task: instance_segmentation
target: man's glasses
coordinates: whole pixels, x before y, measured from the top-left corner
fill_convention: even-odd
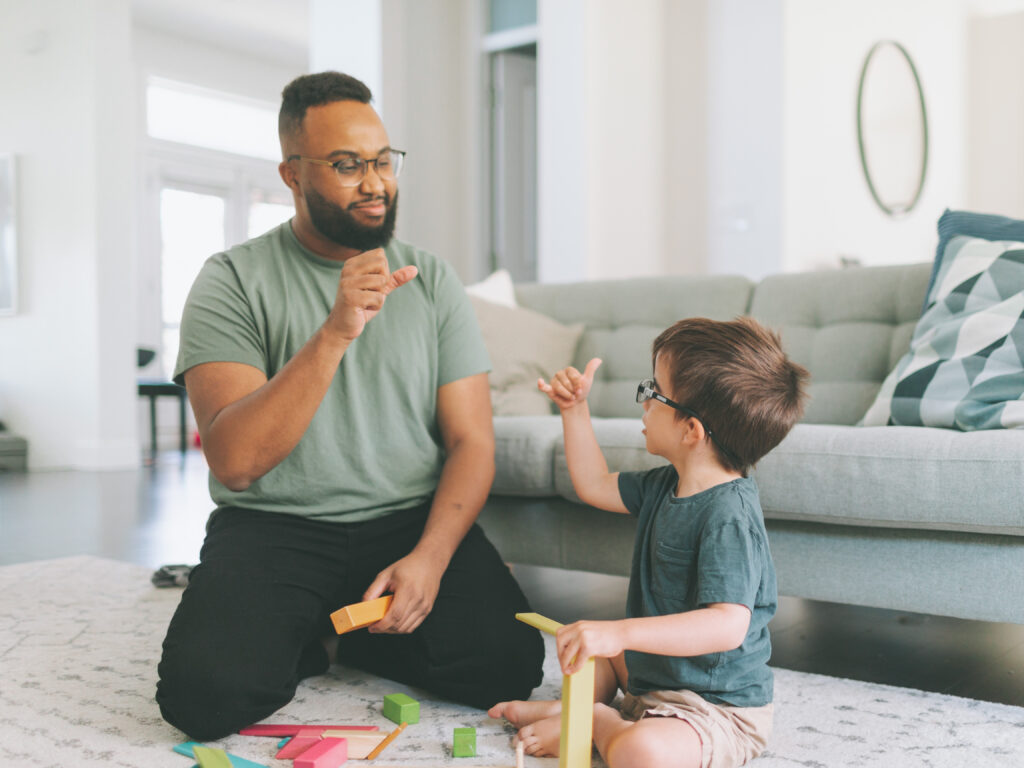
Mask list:
[[[405,151],[390,149],[383,152],[375,158],[367,160],[354,155],[348,155],[336,161],[330,161],[298,155],[288,156],[287,161],[298,159],[308,162],[332,167],[337,174],[340,185],[344,187],[352,187],[357,186],[362,182],[366,175],[368,167],[372,164],[377,175],[383,180],[394,180],[398,178],[404,163]]]
[[[737,467],[742,468],[743,464],[739,462],[736,456],[721,444],[701,417],[694,410],[675,402],[661,394],[654,389],[654,379],[646,379],[637,386],[636,403],[642,403],[651,399],[659,401],[696,420],[701,423],[707,435],[718,448]]]

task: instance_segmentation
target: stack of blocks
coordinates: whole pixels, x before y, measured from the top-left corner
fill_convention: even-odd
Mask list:
[[[405,723],[412,724],[419,722],[419,703],[407,695],[399,693],[384,696],[383,707],[383,715],[397,724]]]
[[[454,728],[452,757],[471,757],[476,756],[476,735],[475,728],[469,727]]]

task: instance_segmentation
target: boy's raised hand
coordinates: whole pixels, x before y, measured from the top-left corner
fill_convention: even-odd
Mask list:
[[[546,394],[561,410],[565,410],[585,401],[590,391],[595,373],[603,361],[598,358],[594,358],[589,361],[582,374],[575,368],[570,366],[554,374],[549,385],[543,378],[538,378],[538,389]]]

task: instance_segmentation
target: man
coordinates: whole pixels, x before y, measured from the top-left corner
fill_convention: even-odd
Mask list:
[[[293,194],[296,212],[291,222],[208,260],[193,286],[184,313],[175,377],[188,391],[211,472],[211,493],[216,503],[199,560],[168,630],[158,671],[157,700],[165,719],[198,740],[216,739],[270,715],[290,700],[300,679],[325,672],[334,653],[340,661],[481,709],[509,697],[525,698],[540,681],[544,647],[537,633],[513,618],[528,602],[475,521],[494,475],[494,443],[487,376],[489,361],[470,305],[451,267],[437,258],[392,239],[403,153],[393,149],[364,83],[337,72],[297,77],[284,91],[278,126],[284,158],[279,172]],[[330,639],[329,613],[344,605],[393,593],[388,613],[373,627]]]

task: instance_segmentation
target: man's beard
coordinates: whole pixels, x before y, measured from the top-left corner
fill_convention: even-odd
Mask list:
[[[386,211],[382,223],[375,227],[367,227],[357,221],[349,210],[329,201],[311,187],[306,192],[307,205],[312,223],[321,234],[338,245],[356,250],[361,252],[384,247],[389,243],[393,235],[397,216],[397,189],[393,197],[383,195]]]

